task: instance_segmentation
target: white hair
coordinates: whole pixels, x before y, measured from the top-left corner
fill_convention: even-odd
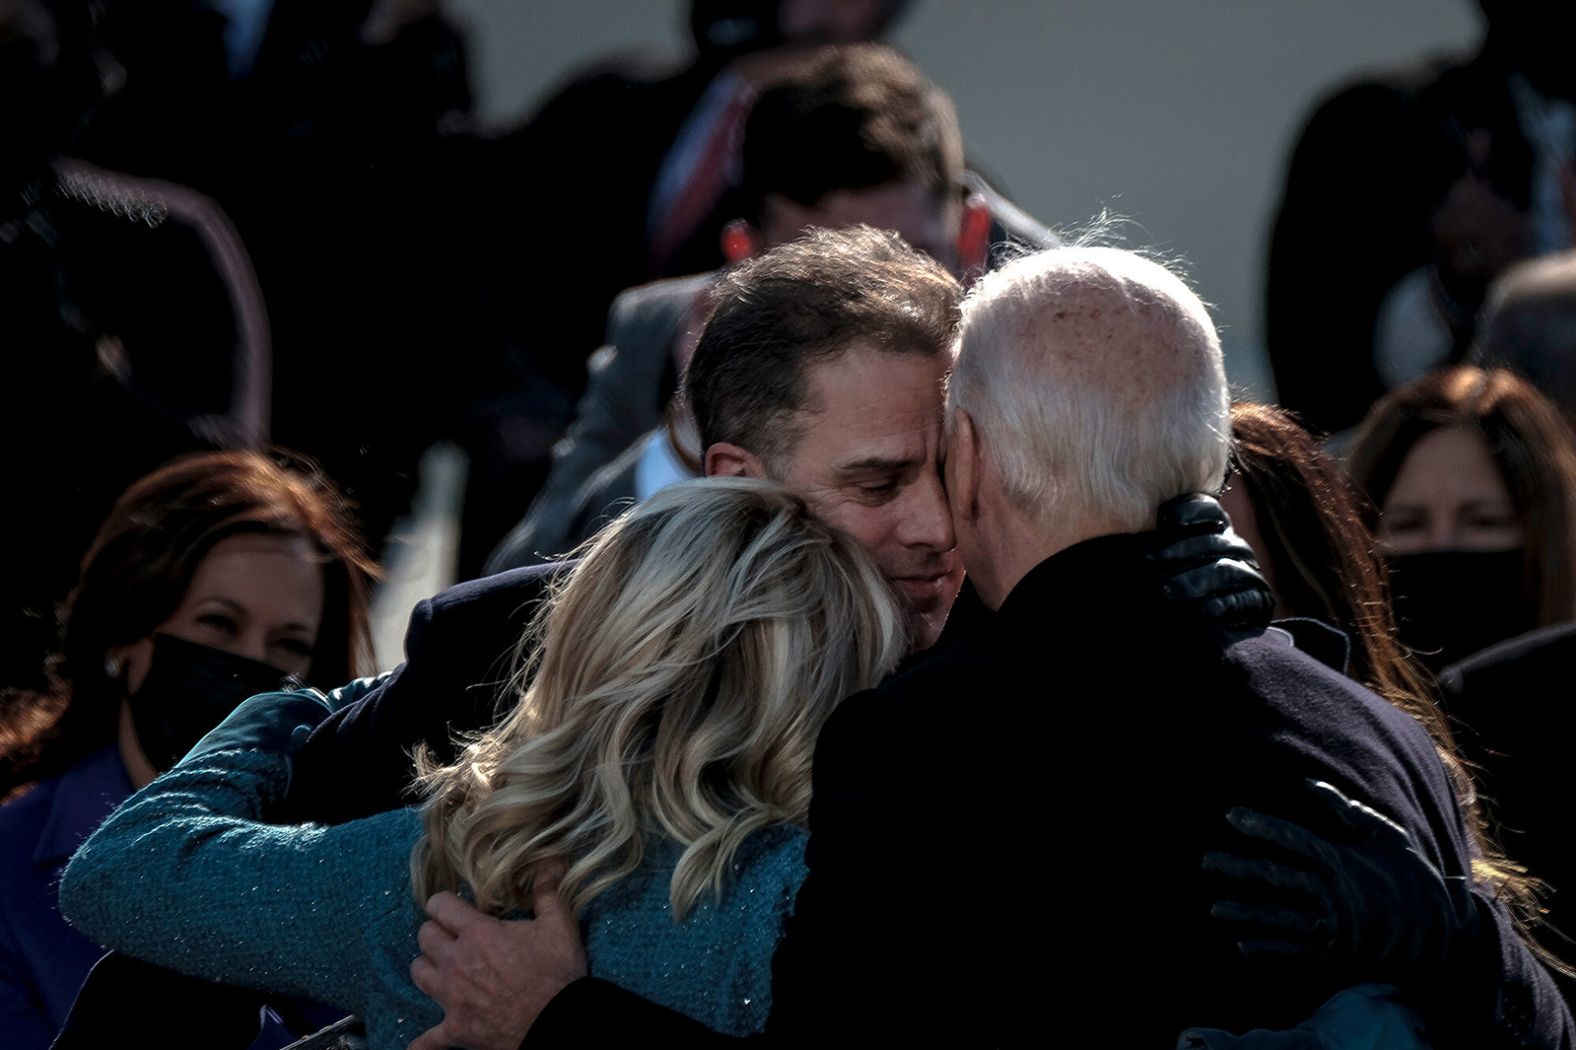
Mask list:
[[[948,429],[960,408],[969,414],[1010,500],[1042,524],[1094,517],[1123,532],[1153,529],[1158,505],[1180,494],[1215,491],[1225,473],[1229,440],[1229,399],[1218,335],[1203,303],[1172,270],[1133,252],[1109,247],[1067,246],[1022,256],[980,279],[964,302],[957,362],[948,385]]]

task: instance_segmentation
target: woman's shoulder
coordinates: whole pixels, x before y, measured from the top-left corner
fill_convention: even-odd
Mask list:
[[[804,852],[807,833],[796,826],[772,826],[752,832],[735,852],[720,897],[705,892],[681,922],[675,920],[670,903],[671,878],[683,846],[670,841],[654,846],[641,868],[590,902],[581,917],[591,972],[719,1030],[738,1035],[761,1029],[770,1006],[771,959],[805,873]]]
[[[7,844],[6,856],[18,862],[31,863],[53,859],[53,852],[68,856],[104,817],[131,794],[131,784],[115,747],[111,745],[84,756],[59,775],[40,781],[24,794],[0,806],[0,836]],[[34,856],[37,849],[51,856]]]
[[[695,911],[702,913],[714,911],[734,912],[729,903],[738,898],[746,910],[772,906],[773,895],[762,891],[773,887],[782,890],[790,900],[806,873],[804,857],[808,833],[801,827],[793,825],[770,825],[750,833],[735,850],[719,900],[707,892]],[[661,918],[660,926],[673,926],[669,903],[673,875],[684,846],[670,839],[663,838],[648,844],[641,866],[592,900],[586,910],[600,918],[613,913],[641,912]]]
[[[749,886],[762,883],[791,884],[794,891],[806,875],[805,852],[808,835],[807,829],[796,825],[774,825],[756,830],[741,844],[732,861],[732,869],[738,884]]]

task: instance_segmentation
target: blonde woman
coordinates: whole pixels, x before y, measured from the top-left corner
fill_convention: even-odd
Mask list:
[[[720,1030],[741,1034],[760,1028],[770,1007],[770,959],[802,877],[812,751],[819,729],[840,699],[880,681],[905,652],[904,618],[876,567],[853,542],[808,518],[803,503],[769,482],[709,478],[672,487],[630,512],[589,546],[521,644],[536,672],[512,715],[469,745],[454,765],[426,771],[427,804],[338,826],[268,826],[259,820],[288,783],[290,740],[328,712],[314,693],[269,694],[252,699],[179,764],[118,811],[73,859],[62,884],[61,903],[70,920],[109,946],[200,977],[329,1000],[364,1019],[372,1047],[400,1048],[440,1020],[440,1011],[409,980],[427,894],[458,889],[495,916],[524,912],[543,861],[563,862],[562,897],[579,916],[592,971]]]

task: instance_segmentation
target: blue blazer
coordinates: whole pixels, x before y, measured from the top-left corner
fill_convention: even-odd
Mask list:
[[[6,1050],[46,1050],[64,1022],[80,986],[104,949],[65,922],[57,904],[58,879],[72,853],[118,804],[131,795],[132,785],[115,745],[111,744],[83,758],[64,774],[39,783],[29,794],[0,808],[0,972],[0,1032],[4,1032]]]

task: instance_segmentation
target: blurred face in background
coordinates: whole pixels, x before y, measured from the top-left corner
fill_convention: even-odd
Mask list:
[[[784,0],[779,11],[779,26],[784,37],[795,44],[855,43],[874,39],[886,6],[886,0]]]
[[[323,569],[308,540],[300,536],[236,535],[219,541],[203,559],[177,610],[154,631],[280,669],[283,674],[305,678],[309,672],[323,612],[324,586]],[[143,683],[151,664],[152,636],[123,649],[119,654],[124,660],[128,691],[135,693]]]
[[[1472,426],[1446,426],[1433,430],[1418,440],[1407,454],[1382,505],[1376,538],[1388,561],[1400,640],[1433,672],[1503,640],[1536,627],[1536,605],[1528,591],[1524,530],[1484,435]]]
[[[766,196],[759,231],[748,245],[751,255],[796,240],[811,227],[842,229],[861,224],[892,231],[902,237],[910,246],[931,256],[954,274],[959,274],[966,264],[977,264],[975,259],[962,260],[960,242],[966,206],[962,200],[943,200],[931,189],[918,181],[901,181],[868,188],[834,190],[810,205],[800,204],[776,193]]]
[[[1400,555],[1445,550],[1472,551],[1505,551],[1523,546],[1524,535],[1507,487],[1482,434],[1476,428],[1459,426],[1438,428],[1420,439],[1407,455],[1383,503],[1376,537],[1387,553]]]
[[[304,536],[270,534],[236,534],[218,541],[201,561],[177,609],[147,637],[107,654],[122,676],[127,698],[121,704],[119,738],[121,754],[134,785],[140,786],[174,762],[248,696],[281,688],[288,676],[304,677],[310,672],[324,609],[325,583],[321,556]]]

